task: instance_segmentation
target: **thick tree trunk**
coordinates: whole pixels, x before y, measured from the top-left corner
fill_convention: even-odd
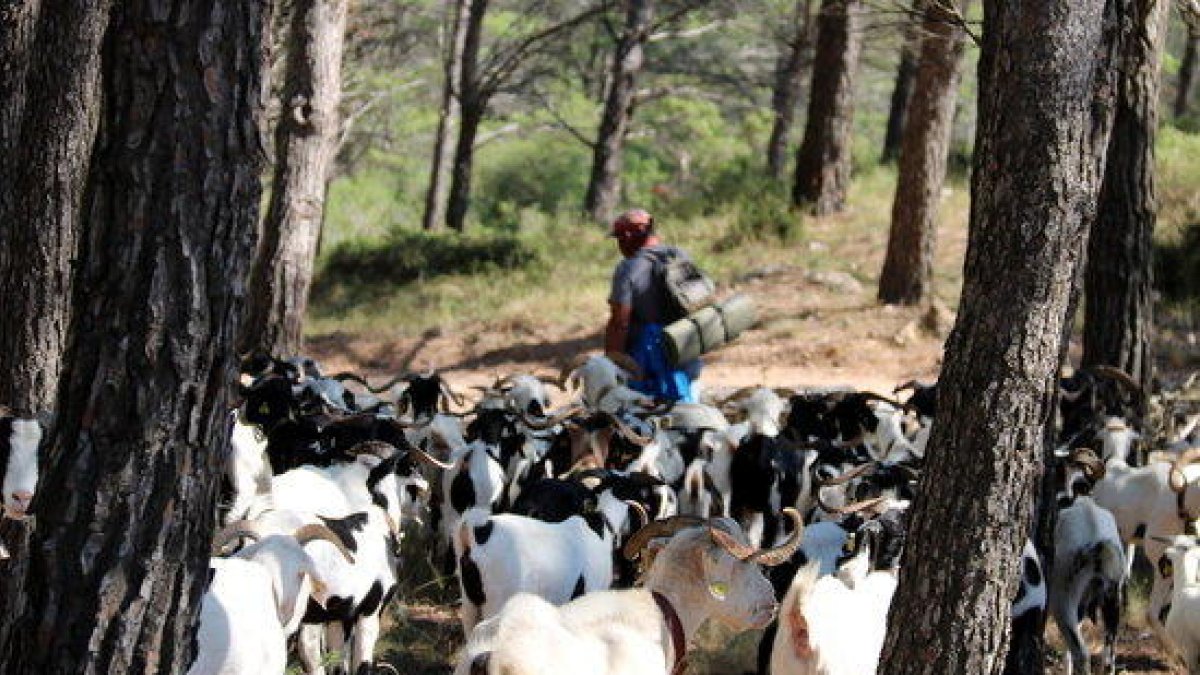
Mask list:
[[[962,299],[939,383],[938,417],[928,452],[921,493],[913,507],[899,585],[891,609],[880,674],[999,673],[1003,671],[1011,604],[1017,587],[1019,552],[1027,535],[1044,454],[1044,428],[1052,412],[1068,305],[1097,201],[1113,112],[1116,4],[1110,0],[1048,0],[1033,4],[985,0],[980,76],[980,104],[971,219]]]
[[[918,14],[925,14],[922,0],[914,0],[912,7],[914,18],[906,29],[890,103],[881,160],[884,164],[895,161],[899,158],[907,117],[907,112],[918,70],[919,55],[922,51],[920,32],[915,28],[924,21],[914,17]]]
[[[1178,76],[1176,95],[1173,108],[1174,118],[1180,118],[1186,116],[1190,109],[1190,105],[1196,77],[1200,47],[1200,35],[1190,35],[1187,40],[1183,57]]]
[[[948,21],[940,5],[932,4],[926,8],[920,29],[924,35],[921,45],[919,68],[911,101],[900,154],[898,181],[893,203],[891,228],[886,256],[879,283],[878,298],[883,303],[915,305],[926,299],[931,290],[933,257],[937,232],[937,216],[948,157],[965,37],[962,30]]]
[[[460,122],[451,175],[451,184],[447,207],[446,222],[450,229],[460,232],[464,231],[466,216],[469,206],[475,140],[487,106],[488,100],[481,87],[478,59],[481,46],[483,22],[488,8],[488,0],[465,0],[469,3],[463,44],[460,79]]]
[[[1090,236],[1085,281],[1085,305],[1083,366],[1104,365],[1119,367],[1149,389],[1153,368],[1150,334],[1152,327],[1152,251],[1156,213],[1154,148],[1160,87],[1160,68],[1169,0],[1133,0],[1134,13],[1129,18],[1129,35],[1123,40],[1122,71],[1118,92],[1118,105],[1109,146],[1100,205]]]
[[[256,349],[275,355],[297,355],[303,344],[303,327],[322,222],[329,173],[335,157],[340,126],[341,72],[343,44],[349,0],[297,0],[293,6],[281,107],[275,139],[276,160],[270,200],[262,230],[262,239],[252,271],[246,321],[240,352],[245,353]]]
[[[192,659],[198,603],[205,585],[232,379],[235,374],[234,340],[243,310],[241,292],[252,253],[262,165],[257,120],[263,100],[261,82],[267,2],[129,0],[114,7],[104,49],[102,130],[91,161],[70,344],[64,362],[57,428],[39,486],[37,528],[32,541],[26,583],[29,608],[20,616],[0,616],[3,625],[17,620],[11,644],[0,657],[0,671],[16,675],[182,673]]]
[[[770,177],[777,179],[783,178],[786,172],[788,151],[791,141],[793,123],[803,88],[803,73],[809,41],[810,14],[811,0],[797,0],[795,8],[794,31],[778,61],[772,97],[773,125],[767,148],[767,170]]]
[[[16,3],[0,19],[4,31],[0,53],[0,125],[4,128],[0,148],[0,275],[0,353],[0,404],[27,414],[54,410],[71,313],[70,300],[80,233],[79,220],[84,198],[84,182],[98,124],[100,47],[108,20],[110,0],[50,3],[39,15],[34,2]],[[5,521],[0,534],[12,556],[0,576],[0,616],[11,616],[24,610],[30,522]],[[0,621],[0,654],[13,638],[11,622]]]
[[[434,230],[441,224],[445,216],[449,171],[454,149],[451,141],[460,116],[460,87],[464,41],[467,31],[467,0],[454,0],[447,7],[448,18],[446,51],[444,65],[444,82],[430,170],[430,182],[427,190],[422,224],[423,230]]]
[[[592,169],[583,207],[593,220],[604,222],[611,218],[619,198],[623,145],[633,113],[638,76],[644,64],[644,49],[654,17],[655,3],[651,0],[627,0],[624,29],[617,41],[612,61],[612,70],[604,108],[593,150],[594,154]]]
[[[805,134],[798,152],[793,200],[796,205],[809,205],[816,215],[824,215],[843,210],[849,186],[852,163],[853,84],[861,47],[861,0],[822,0],[818,24],[818,33]]]

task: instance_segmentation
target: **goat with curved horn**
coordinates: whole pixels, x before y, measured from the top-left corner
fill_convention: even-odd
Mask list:
[[[802,543],[804,526],[803,519],[799,512],[789,507],[782,510],[783,514],[791,520],[793,527],[792,535],[780,545],[767,549],[761,549],[750,556],[748,562],[756,562],[765,566],[777,566],[790,560]]]
[[[257,530],[257,526],[251,521],[242,519],[231,523],[214,535],[211,550],[213,555],[219,555],[222,550],[233,542],[245,538],[254,542],[261,541],[262,535]]]
[[[817,482],[818,487],[832,487],[842,485],[862,476],[868,475],[874,472],[876,468],[876,463],[872,462],[855,467],[837,476]]]
[[[644,447],[654,441],[656,436],[652,433],[648,436],[643,436],[638,433],[616,415],[609,413],[605,413],[620,433],[627,439],[636,445]]]
[[[1081,469],[1088,480],[1095,482],[1100,480],[1106,475],[1106,467],[1104,463],[1091,448],[1085,447],[1079,447],[1071,450],[1068,461]]]
[[[832,506],[825,503],[819,489],[816,494],[816,502],[820,508],[830,514],[843,515],[850,515],[874,508],[889,498],[882,496],[860,501],[841,507]]]
[[[701,526],[708,522],[703,518],[691,515],[678,515],[667,519],[654,521],[641,528],[629,538],[622,550],[624,557],[628,560],[633,561],[639,558],[642,551],[651,539],[667,536],[671,536],[684,529]]]

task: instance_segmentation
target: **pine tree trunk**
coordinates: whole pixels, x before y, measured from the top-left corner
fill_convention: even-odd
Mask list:
[[[907,117],[907,112],[918,70],[918,55],[922,52],[921,41],[922,37],[915,27],[923,21],[915,18],[906,29],[890,103],[881,162],[886,163],[895,161],[899,158]],[[912,8],[914,15],[925,12],[922,0],[914,0]]]
[[[795,29],[777,64],[772,99],[774,118],[772,129],[767,148],[767,171],[771,178],[780,179],[785,176],[795,114],[801,97],[803,86],[803,74],[809,40],[809,29],[811,25],[811,0],[796,0],[794,19]]]
[[[1188,114],[1195,83],[1198,61],[1198,52],[1200,52],[1200,35],[1193,35],[1188,38],[1185,46],[1185,50],[1178,76],[1176,95],[1173,108],[1174,118],[1182,118]]]
[[[808,205],[816,215],[827,215],[843,209],[849,187],[852,164],[853,84],[861,47],[861,0],[822,0],[818,23],[818,33],[805,134],[798,152],[793,200],[796,205]]]
[[[275,166],[270,200],[262,230],[262,241],[253,267],[241,353],[257,350],[276,355],[295,355],[303,344],[303,327],[322,222],[329,174],[335,157],[340,126],[341,72],[343,45],[349,0],[295,0],[288,40],[286,70],[281,96],[281,108],[275,138]]]
[[[1017,587],[1019,552],[1027,535],[1043,463],[1044,428],[1052,410],[1069,302],[1095,210],[1114,107],[1117,2],[1109,0],[1047,0],[1035,4],[985,0],[980,73],[980,104],[970,228],[963,291],[956,325],[949,339],[939,387],[938,411],[920,494],[912,508],[899,587],[892,603],[880,671],[884,675],[967,673],[982,675],[1003,672],[1011,605]]]
[[[1148,390],[1153,372],[1150,333],[1152,326],[1152,249],[1156,214],[1154,145],[1157,126],[1157,109],[1160,92],[1160,66],[1169,0],[1133,0],[1134,14],[1128,18],[1130,34],[1124,41],[1118,102],[1098,212],[1090,236],[1085,281],[1083,365],[1110,365],[1124,370]]]
[[[242,290],[252,253],[262,165],[257,120],[264,96],[261,84],[268,2],[184,2],[180,0],[128,0],[114,8],[103,51],[101,132],[91,158],[70,343],[65,356],[57,427],[39,485],[37,517],[26,578],[28,606],[24,614],[0,616],[13,639],[0,656],[0,672],[16,675],[183,673],[194,655],[198,602],[204,589],[235,362],[233,344],[243,310]]]
[[[898,181],[893,203],[891,228],[886,256],[879,283],[878,298],[882,303],[916,305],[925,300],[931,291],[933,259],[937,232],[937,216],[946,170],[965,40],[962,30],[948,22],[941,5],[931,4],[926,9],[921,25],[922,38],[919,66],[900,153]]]
[[[4,60],[0,100],[4,150],[0,157],[0,257],[0,337],[0,403],[25,414],[53,411],[71,314],[70,299],[80,234],[79,220],[84,198],[84,181],[98,123],[100,46],[108,20],[109,0],[51,3],[38,14],[34,3],[19,3],[3,16],[0,58]],[[14,615],[24,610],[30,521],[5,521],[0,527],[0,534],[12,557],[0,565],[0,616]],[[0,622],[0,654],[13,637],[11,623]]]
[[[459,232],[464,231],[466,216],[469,207],[475,140],[488,103],[487,97],[481,88],[478,59],[481,46],[483,23],[488,6],[488,0],[466,0],[469,4],[467,15],[462,55],[460,82],[460,122],[451,175],[451,182],[448,200],[446,222],[449,229]]]
[[[432,157],[429,186],[427,190],[422,225],[424,230],[434,230],[441,224],[445,216],[449,169],[453,154],[452,140],[454,129],[459,124],[460,110],[459,96],[464,40],[467,30],[467,0],[453,0],[447,8],[448,17],[447,40],[444,70],[444,83]]]
[[[616,44],[607,96],[595,143],[592,169],[583,207],[593,220],[604,222],[611,218],[619,198],[623,145],[633,113],[638,76],[644,64],[644,45],[648,39],[656,4],[651,0],[627,0],[624,28]]]

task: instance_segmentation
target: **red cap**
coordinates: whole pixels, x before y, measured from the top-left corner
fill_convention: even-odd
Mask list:
[[[613,223],[610,236],[621,238],[642,237],[648,234],[653,223],[653,217],[646,211],[642,209],[631,209],[621,214]]]

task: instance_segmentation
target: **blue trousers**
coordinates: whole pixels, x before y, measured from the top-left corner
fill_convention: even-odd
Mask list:
[[[660,399],[691,403],[698,402],[693,384],[700,374],[701,362],[697,359],[674,367],[670,365],[666,355],[662,324],[644,324],[634,328],[630,345],[630,356],[638,363],[643,375],[643,379],[631,382],[629,386],[638,391]]]

